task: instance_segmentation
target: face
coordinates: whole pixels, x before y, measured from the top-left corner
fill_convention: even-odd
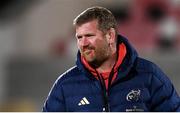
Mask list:
[[[85,58],[88,63],[92,63],[99,64],[103,63],[109,57],[110,53],[110,48],[109,43],[107,39],[105,34],[103,34],[103,32],[98,29],[98,24],[96,20],[92,20],[94,21],[91,21],[76,27],[76,32],[77,44],[82,56]]]

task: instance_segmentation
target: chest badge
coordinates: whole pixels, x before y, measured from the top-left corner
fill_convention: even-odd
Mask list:
[[[140,97],[141,90],[137,89],[138,90],[132,90],[128,93],[126,97],[127,101],[138,101]]]

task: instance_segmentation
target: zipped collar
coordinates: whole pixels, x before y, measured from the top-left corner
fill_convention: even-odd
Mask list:
[[[115,79],[117,75],[118,69],[120,66],[126,54],[126,48],[125,44],[121,43],[122,44],[119,44],[117,51],[118,49],[118,58],[114,66],[111,71],[113,71],[112,80],[110,82],[112,83]],[[102,75],[102,77],[105,82],[106,89],[108,89],[108,84],[109,80],[108,80],[110,77],[110,73],[112,72],[100,73],[99,73],[95,70],[97,69],[95,69],[89,65],[83,56],[81,56],[81,60],[83,64],[92,74],[96,79],[100,79],[97,77],[100,75]]]

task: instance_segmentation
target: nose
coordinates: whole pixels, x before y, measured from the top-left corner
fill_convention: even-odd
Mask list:
[[[87,38],[86,37],[82,37],[82,39],[80,41],[80,45],[83,46],[88,46],[89,44],[89,42]]]

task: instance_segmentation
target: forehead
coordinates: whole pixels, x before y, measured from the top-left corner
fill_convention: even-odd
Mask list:
[[[91,20],[93,21],[89,21],[85,23],[78,26],[76,26],[76,33],[80,31],[93,30],[97,30],[98,26],[98,24],[97,20]]]

